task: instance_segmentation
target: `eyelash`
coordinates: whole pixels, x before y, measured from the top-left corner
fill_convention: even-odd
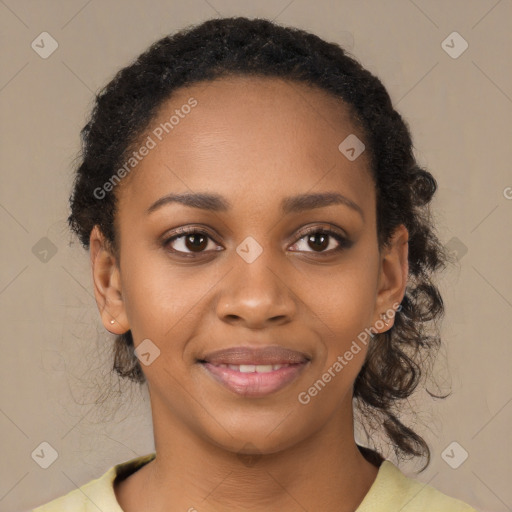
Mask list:
[[[320,255],[327,255],[340,252],[351,247],[352,243],[353,242],[334,231],[329,229],[315,227],[300,231],[298,240],[291,245],[294,245],[309,235],[316,234],[327,235],[335,239],[339,245],[337,248],[319,252],[315,251],[296,251],[299,252],[309,252]],[[202,235],[217,243],[210,235],[208,232],[198,228],[181,228],[179,234],[176,234],[163,240],[162,245],[165,249],[174,254],[177,254],[184,257],[194,257],[206,253],[207,251],[198,252],[198,253],[173,250],[167,249],[171,242],[190,235]]]

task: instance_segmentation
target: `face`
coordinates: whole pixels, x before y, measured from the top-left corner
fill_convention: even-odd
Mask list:
[[[363,134],[351,123],[346,106],[324,92],[301,84],[266,78],[229,78],[182,88],[164,105],[141,141],[151,147],[117,191],[119,204],[116,220],[120,241],[120,260],[116,266],[96,228],[91,235],[91,256],[94,267],[95,293],[105,326],[114,334],[131,330],[135,343],[149,364],[141,364],[148,383],[155,422],[171,434],[185,428],[203,440],[232,451],[240,451],[249,441],[261,453],[271,453],[302,441],[334,418],[349,422],[353,383],[365,359],[368,344],[358,342],[359,351],[344,357],[364,330],[376,324],[383,312],[402,300],[407,272],[407,237],[402,228],[388,251],[380,252],[377,244],[375,191],[365,152],[351,161],[337,147],[351,133],[363,141]],[[273,346],[295,351],[300,363],[251,376],[236,369],[204,364],[214,351],[242,346],[256,348]],[[170,195],[190,195],[188,203],[171,199]],[[324,383],[316,392],[307,392],[321,378]],[[242,364],[236,353],[229,362]],[[165,124],[175,113],[172,128]]]

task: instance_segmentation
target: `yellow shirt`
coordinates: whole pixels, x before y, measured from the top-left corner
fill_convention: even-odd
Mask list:
[[[377,476],[369,491],[355,512],[478,512],[473,508],[459,500],[450,497],[442,493],[431,486],[405,476],[390,460],[384,460],[380,466]],[[113,485],[116,476],[126,477],[155,458],[157,453],[153,453],[135,458],[111,467],[104,475],[50,502],[36,508],[31,512],[99,512],[123,512],[115,496]]]

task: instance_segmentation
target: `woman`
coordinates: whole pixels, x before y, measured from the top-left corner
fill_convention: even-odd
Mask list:
[[[123,377],[149,385],[156,452],[113,466],[105,475],[35,510],[41,512],[63,510],[142,511],[267,511],[475,511],[464,503],[406,476],[377,450],[357,445],[354,436],[354,408],[369,439],[374,429],[382,430],[398,457],[431,457],[427,442],[398,419],[401,402],[412,394],[441,341],[432,323],[443,315],[443,302],[430,277],[449,260],[430,223],[429,204],[436,190],[436,180],[414,160],[410,133],[381,82],[336,44],[328,43],[314,35],[263,20],[240,18],[213,19],[159,40],[130,65],[120,71],[98,97],[91,119],[83,131],[83,150],[71,199],[70,225],[91,255],[95,296],[105,329],[117,335],[114,369]]]

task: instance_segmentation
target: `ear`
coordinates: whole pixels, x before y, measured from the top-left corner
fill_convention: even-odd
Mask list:
[[[90,234],[90,255],[92,270],[95,299],[99,310],[104,327],[110,332],[114,334],[122,334],[130,329],[123,300],[120,282],[120,271],[115,258],[104,236],[96,224]]]
[[[384,332],[390,329],[394,322],[394,314],[389,314],[392,311],[396,311],[404,296],[407,283],[409,267],[408,262],[408,247],[409,233],[405,226],[402,224],[396,228],[388,245],[383,248],[381,254],[378,289],[375,310],[375,315],[372,326],[379,320],[389,323],[381,329],[375,329],[379,332]],[[382,317],[388,310],[388,314],[385,319]]]

